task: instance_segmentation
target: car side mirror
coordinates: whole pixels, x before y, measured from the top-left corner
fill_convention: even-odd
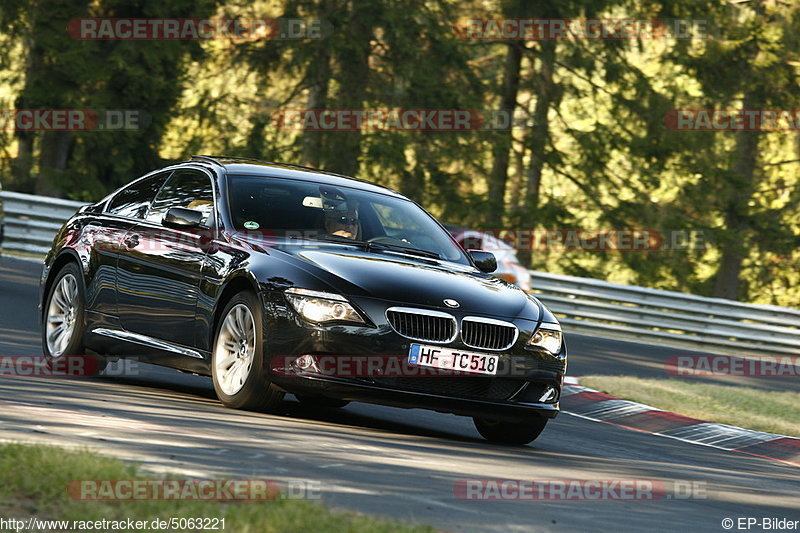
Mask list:
[[[496,258],[492,252],[480,250],[467,250],[479,270],[486,273],[494,272],[497,268],[497,262]]]
[[[200,227],[204,218],[204,214],[200,211],[178,207],[173,207],[168,209],[167,213],[162,220],[162,225],[168,227],[179,229],[190,229]]]

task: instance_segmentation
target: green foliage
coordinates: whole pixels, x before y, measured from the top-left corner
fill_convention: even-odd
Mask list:
[[[0,140],[12,159],[13,180],[6,188],[62,194],[80,199],[96,198],[137,175],[192,153],[223,153],[304,164],[335,171],[350,172],[400,190],[448,222],[484,228],[487,220],[522,229],[641,229],[694,232],[706,246],[644,252],[553,250],[519,254],[534,268],[748,301],[797,306],[800,299],[798,236],[800,232],[800,145],[797,132],[676,131],[665,120],[674,109],[799,108],[800,6],[790,3],[729,2],[722,0],[570,0],[539,2],[520,0],[258,0],[80,1],[67,4],[54,1],[7,0],[0,14],[3,42],[14,43],[24,55],[0,60],[0,67],[23,81],[15,107],[78,107],[144,110],[153,120],[143,131],[73,133],[68,140],[64,166],[53,165],[55,140],[43,134],[8,134]],[[281,129],[275,114],[286,109],[466,109],[492,112],[503,106],[509,50],[521,50],[514,107],[515,127],[510,131],[414,131],[306,132]],[[217,17],[322,19],[323,38],[196,41],[79,41],[65,37],[65,21],[79,17]],[[669,33],[654,39],[523,41],[464,40],[452,28],[464,17],[682,19],[705,23],[704,34],[688,40]]]

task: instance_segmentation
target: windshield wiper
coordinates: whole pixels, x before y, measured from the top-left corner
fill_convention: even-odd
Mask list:
[[[379,250],[395,252],[435,259],[440,260],[442,259],[441,255],[435,252],[420,249],[416,248],[390,244],[364,241],[335,235],[316,236],[315,240],[345,244],[362,247],[367,251]]]
[[[383,243],[367,243],[370,248],[409,254],[441,260],[442,258],[440,254],[430,251],[417,248]]]
[[[315,236],[309,240],[315,240],[327,242],[331,242],[345,244],[349,244],[354,246],[358,246],[368,248],[372,244],[365,241],[350,238],[337,235],[323,235],[319,236]]]

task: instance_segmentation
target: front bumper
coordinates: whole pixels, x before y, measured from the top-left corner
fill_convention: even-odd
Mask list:
[[[397,334],[383,317],[384,312],[369,308],[378,302],[354,302],[373,323],[367,326],[313,324],[300,319],[286,303],[282,294],[263,293],[264,305],[272,307],[266,329],[265,348],[270,357],[265,359],[273,383],[288,392],[311,394],[346,400],[365,402],[404,408],[420,408],[461,415],[510,420],[517,420],[537,414],[553,419],[559,412],[559,402],[566,366],[566,346],[556,358],[545,351],[525,349],[525,343],[538,326],[538,322],[521,319],[512,320],[520,331],[515,345],[501,352],[485,351],[505,359],[504,371],[495,376],[417,377],[350,374],[319,372],[314,369],[285,373],[287,363],[305,355],[330,359],[344,358],[385,357],[405,360],[414,341]],[[465,345],[458,339],[446,346],[473,352],[482,351]],[[380,302],[379,307],[390,307],[395,302]]]
[[[524,401],[494,401],[475,398],[456,397],[391,388],[384,386],[331,377],[306,376],[301,378],[276,378],[272,382],[288,392],[320,395],[334,398],[410,409],[415,408],[425,409],[465,416],[472,416],[511,421],[516,421],[535,414],[554,419],[560,411],[558,402],[552,403],[540,403]]]

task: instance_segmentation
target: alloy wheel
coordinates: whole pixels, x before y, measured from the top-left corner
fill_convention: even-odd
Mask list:
[[[226,394],[232,396],[239,392],[243,387],[250,373],[255,354],[255,321],[249,308],[244,304],[240,303],[231,308],[224,320],[216,342],[214,362],[220,388]]]
[[[78,313],[78,282],[74,275],[68,273],[61,278],[52,293],[48,307],[46,327],[46,341],[48,350],[51,356],[56,357],[63,355],[72,338],[75,330],[76,320]]]

